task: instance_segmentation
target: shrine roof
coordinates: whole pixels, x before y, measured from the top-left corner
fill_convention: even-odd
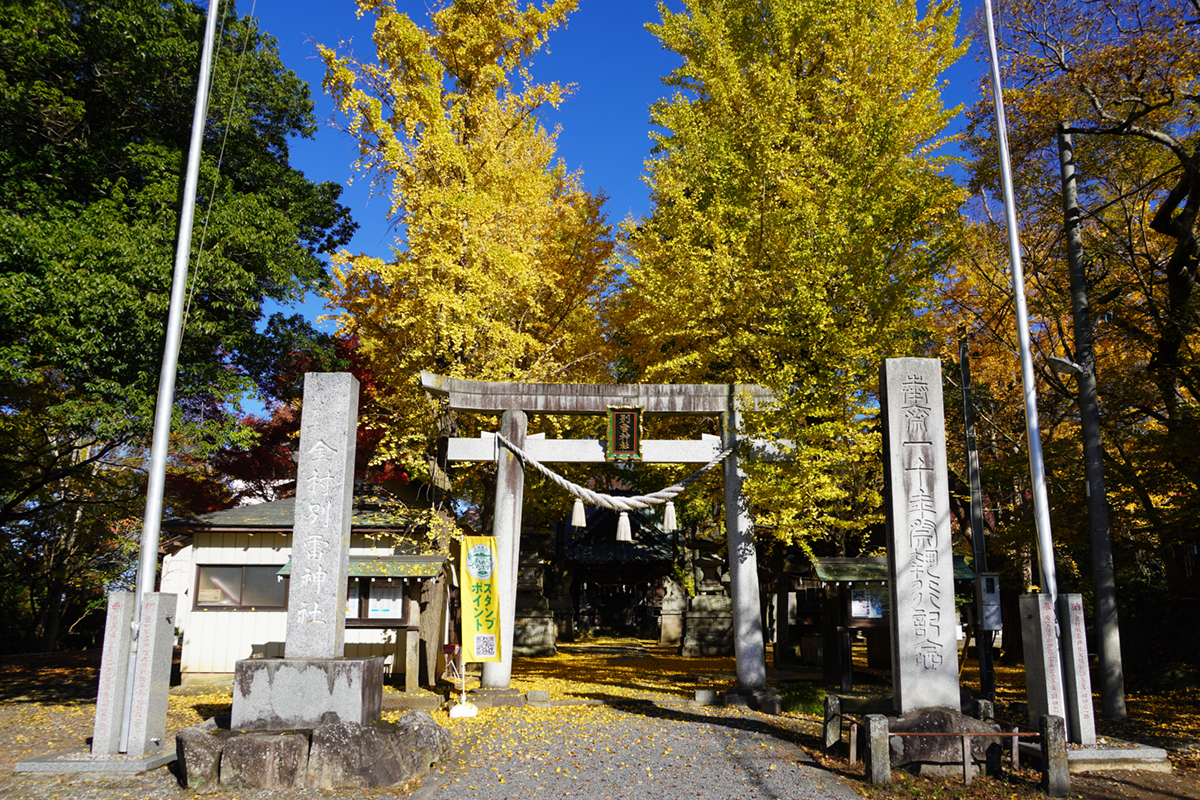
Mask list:
[[[813,565],[816,579],[828,583],[851,583],[884,582],[888,580],[887,557],[835,558],[814,558]],[[967,563],[964,556],[953,555],[954,577],[956,581],[970,581],[975,579],[975,573]]]
[[[446,556],[412,555],[413,556],[350,557],[348,577],[370,577],[430,578],[438,576]],[[278,571],[277,575],[290,575],[292,564],[291,559]]]
[[[295,515],[295,498],[288,498],[269,502],[241,506],[188,517],[171,519],[163,521],[163,529],[168,531],[192,533],[200,531],[255,531],[272,530],[289,531],[293,528]],[[417,523],[419,514],[383,490],[372,487],[357,487],[353,493],[351,527],[358,532],[373,530],[385,531],[405,530]]]

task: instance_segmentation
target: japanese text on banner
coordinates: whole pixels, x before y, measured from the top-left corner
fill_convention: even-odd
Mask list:
[[[464,662],[501,662],[499,597],[497,574],[497,551],[494,537],[481,536],[477,537],[463,537],[462,544],[463,587],[462,608],[462,641]]]

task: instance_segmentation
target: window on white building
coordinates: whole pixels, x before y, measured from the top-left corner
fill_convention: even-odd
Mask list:
[[[197,587],[195,595],[195,607],[199,609],[207,608],[222,609],[248,609],[261,610],[286,608],[288,581],[278,579],[279,565],[254,566],[202,565],[197,568]]]

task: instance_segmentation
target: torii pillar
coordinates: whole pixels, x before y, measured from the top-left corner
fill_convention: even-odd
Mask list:
[[[492,531],[496,541],[499,564],[497,570],[499,599],[501,616],[501,662],[484,662],[481,680],[481,689],[504,690],[510,689],[518,569],[520,561],[520,533],[522,516],[524,481],[524,465],[509,449],[501,447],[498,452],[497,473]],[[507,410],[502,413],[500,433],[518,447],[524,449],[527,429],[527,414],[521,410]]]
[[[724,483],[724,499],[728,560],[733,610],[734,646],[739,690],[749,690],[753,693],[766,688],[766,667],[756,550],[752,520],[742,488],[744,473],[739,467],[739,455],[735,452],[723,463]],[[737,445],[741,422],[731,388],[729,409],[722,419],[723,443],[726,448]]]
[[[754,403],[772,398],[769,391],[758,386],[707,384],[687,385],[620,385],[500,383],[456,379],[423,372],[420,381],[425,390],[448,399],[451,410],[501,415],[500,433],[540,462],[604,463],[604,448],[599,440],[526,440],[527,412],[568,415],[605,414],[610,406],[637,406],[647,414],[715,416],[722,420],[723,442],[643,440],[643,463],[708,463],[723,447],[737,444],[741,425],[737,399]],[[735,651],[739,689],[730,693],[734,701],[759,709],[767,699],[765,654],[756,553],[750,512],[742,492],[742,474],[736,452],[724,464],[726,526],[732,594]],[[498,461],[493,530],[498,549],[502,632],[502,662],[484,663],[481,688],[495,692],[510,689],[513,635],[524,479],[523,465],[511,452],[487,438],[477,439],[450,439],[449,460]]]

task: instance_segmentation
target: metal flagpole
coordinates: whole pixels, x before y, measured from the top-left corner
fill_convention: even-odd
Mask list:
[[[1001,175],[1014,295],[1024,398],[1035,519],[1044,591],[1050,594],[1052,605],[1056,605],[1058,594],[1042,451],[1038,418],[1036,388],[1030,346],[1030,338],[1018,233],[1003,100],[993,19],[991,0],[984,0],[1000,160]]]
[[[147,497],[140,548],[140,558],[135,591],[134,616],[125,710],[122,718],[121,751],[127,753],[137,649],[137,635],[143,596],[154,590],[160,534],[167,455],[179,354],[181,344],[188,266],[191,244],[201,151],[206,119],[219,0],[209,0],[181,208],[172,282],[167,330],[159,382],[148,479]]]

